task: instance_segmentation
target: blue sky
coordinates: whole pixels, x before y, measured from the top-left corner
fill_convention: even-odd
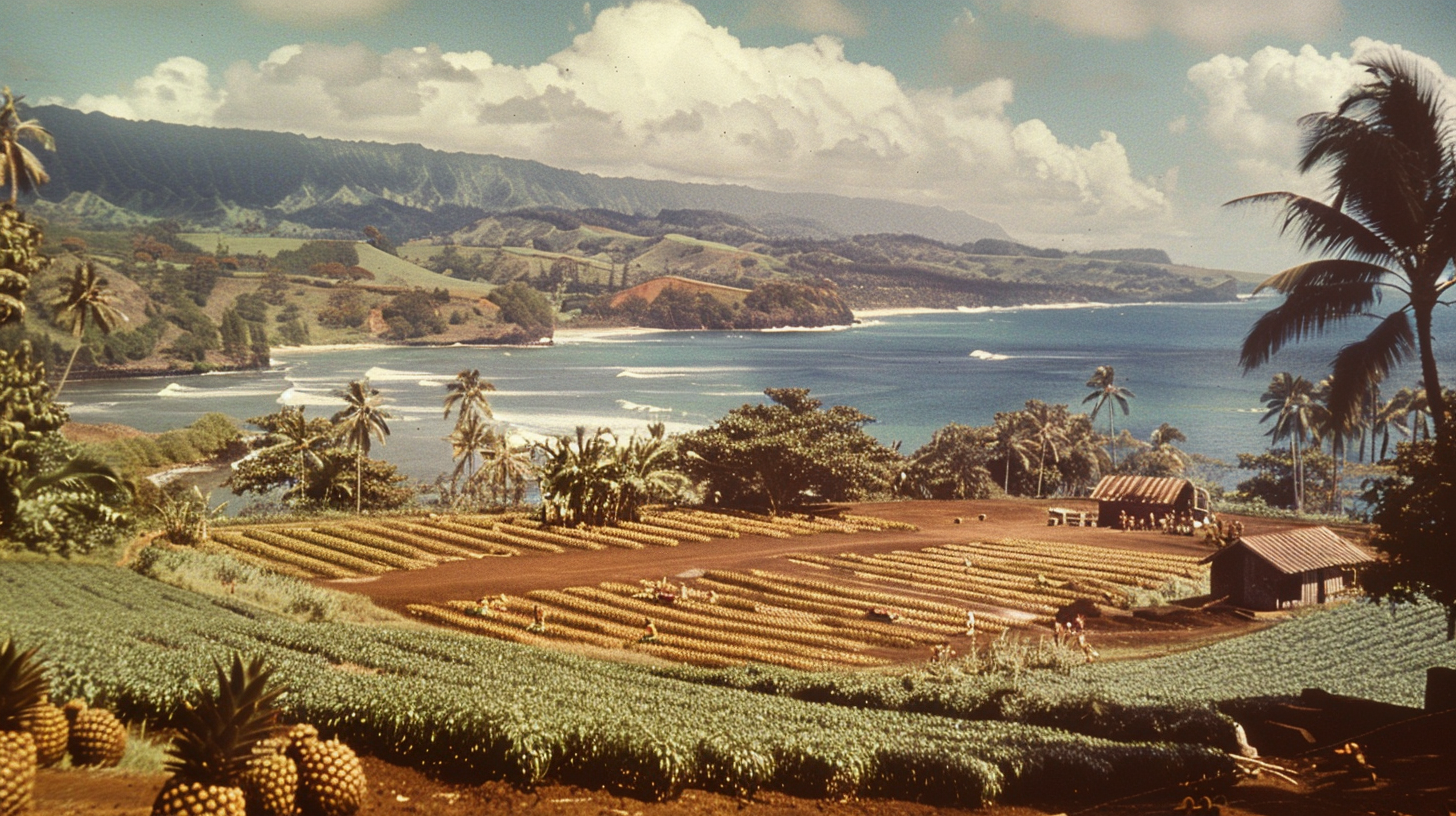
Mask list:
[[[336,138],[422,143],[440,149],[502,154],[605,175],[739,183],[768,189],[820,191],[942,205],[990,218],[1027,243],[1071,249],[1157,245],[1182,262],[1271,273],[1297,258],[1264,215],[1220,208],[1229,198],[1274,188],[1318,193],[1320,180],[1293,173],[1298,115],[1330,108],[1361,74],[1352,57],[1398,46],[1419,58],[1456,93],[1456,0],[976,0],[883,4],[852,0],[639,0],[609,5],[568,0],[214,0],[18,0],[6,13],[7,49],[0,56],[0,80],[31,99],[136,118],[289,131]]]

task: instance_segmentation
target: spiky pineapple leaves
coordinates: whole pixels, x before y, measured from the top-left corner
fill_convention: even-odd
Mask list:
[[[34,647],[22,652],[12,639],[7,638],[0,648],[0,731],[20,730],[20,718],[33,708],[48,702],[49,686],[43,667],[35,658],[38,648]]]
[[[207,785],[233,785],[245,768],[255,745],[273,734],[277,726],[277,700],[287,689],[272,682],[272,669],[258,656],[245,664],[241,655],[235,654],[229,670],[215,663],[216,688],[199,688],[200,695],[197,703],[186,706],[179,714],[179,733],[169,750],[167,769],[182,779]]]

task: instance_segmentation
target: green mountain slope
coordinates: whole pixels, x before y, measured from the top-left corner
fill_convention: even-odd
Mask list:
[[[380,226],[397,241],[461,229],[487,213],[526,207],[603,208],[623,213],[652,214],[664,209],[711,209],[761,220],[783,234],[851,234],[888,231],[914,232],[949,241],[1007,237],[999,226],[968,214],[939,208],[817,194],[772,193],[734,185],[705,185],[594,176],[496,156],[441,152],[416,145],[393,145],[303,137],[292,134],[129,121],[55,106],[40,106],[25,113],[40,120],[56,137],[58,152],[46,160],[53,181],[43,189],[43,204],[29,208],[53,217],[76,213],[119,222],[139,216],[176,219],[207,227],[235,228],[250,223],[265,230],[334,231],[354,237],[365,223]]]

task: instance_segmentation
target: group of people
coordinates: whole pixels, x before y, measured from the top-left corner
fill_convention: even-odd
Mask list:
[[[1208,543],[1218,547],[1222,547],[1233,543],[1244,535],[1244,524],[1240,521],[1233,521],[1226,524],[1222,519],[1218,519],[1204,526],[1205,535]]]
[[[1183,511],[1166,513],[1160,518],[1151,512],[1145,517],[1128,513],[1124,510],[1119,511],[1118,526],[1123,531],[1158,531],[1166,534],[1185,535],[1194,535],[1195,523],[1191,511]]]
[[[1085,615],[1078,613],[1071,620],[1064,622],[1059,619],[1054,621],[1054,643],[1059,646],[1070,646],[1075,645],[1083,653],[1086,663],[1091,663],[1101,655],[1087,642],[1085,630]]]
[[[475,607],[469,610],[470,613],[480,617],[492,618],[500,613],[508,611],[509,606],[507,596],[503,593],[496,596],[482,596]]]

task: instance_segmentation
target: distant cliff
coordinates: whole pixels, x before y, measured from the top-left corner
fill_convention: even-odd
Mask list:
[[[128,226],[143,218],[173,218],[204,227],[289,232],[335,231],[353,236],[366,224],[376,224],[397,240],[461,230],[488,214],[529,207],[596,208],[636,215],[654,215],[663,209],[710,210],[752,218],[759,224],[781,224],[786,234],[912,233],[952,243],[1009,238],[998,225],[965,213],[941,208],[819,194],[767,192],[737,185],[707,185],[596,176],[498,156],[443,152],[422,147],[302,137],[294,134],[131,121],[50,105],[29,110],[56,138],[58,152],[44,157],[52,179],[31,209],[51,217],[68,217],[97,226]]]

